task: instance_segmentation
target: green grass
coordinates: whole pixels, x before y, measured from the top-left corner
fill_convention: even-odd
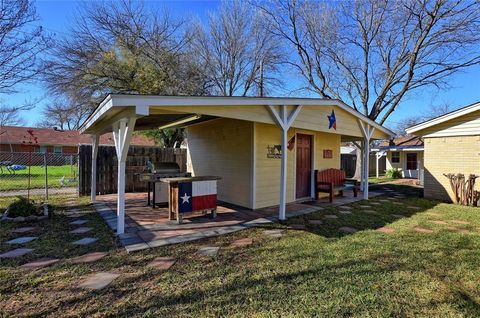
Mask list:
[[[369,183],[372,184],[376,184],[388,182],[396,180],[398,180],[399,179],[384,177],[386,176],[380,176],[379,178],[373,177],[369,177]]]
[[[28,165],[27,169],[15,171],[15,174],[10,174],[4,170],[4,174],[0,174],[0,191],[27,189],[28,185]],[[52,188],[61,188],[60,180],[64,175],[66,179],[73,178],[76,174],[77,166],[64,165],[62,166],[48,166],[48,185]],[[45,167],[41,166],[31,166],[31,174],[30,185],[31,189],[45,188]],[[69,187],[77,186],[77,180],[68,184]]]
[[[53,219],[42,224],[43,230],[38,231],[39,240],[26,244],[37,251],[18,260],[2,260],[0,268],[0,315],[73,316],[222,317],[226,316],[275,317],[282,316],[313,317],[480,317],[480,272],[477,267],[480,262],[480,218],[478,209],[450,205],[417,198],[399,199],[403,206],[389,203],[371,207],[380,214],[376,216],[361,212],[360,205],[367,202],[351,204],[355,211],[349,215],[339,214],[335,207],[291,220],[286,224],[275,224],[268,226],[283,229],[285,236],[278,240],[265,237],[261,228],[251,229],[212,239],[154,249],[128,254],[121,248],[116,247],[114,237],[94,212],[87,215],[100,239],[88,251],[108,251],[110,255],[98,262],[86,265],[72,265],[67,258],[86,253],[88,249],[74,247],[66,243],[76,238],[68,233],[68,220],[59,209]],[[112,285],[102,291],[90,292],[75,287],[84,277],[97,271],[114,271],[122,274]],[[19,270],[16,266],[41,256],[61,257],[63,262],[43,270],[32,273]],[[162,272],[146,267],[148,263],[157,256],[174,256],[178,262],[168,271]],[[197,259],[194,252],[200,245],[214,245],[223,247],[217,259]],[[16,236],[10,233],[16,224],[1,224],[0,252],[11,249],[3,242]],[[250,236],[254,242],[250,247],[232,249],[228,247],[233,240]],[[329,220],[323,225],[311,226],[307,221],[334,213],[339,219]],[[350,226],[361,230],[352,235],[339,232],[339,226]],[[287,224],[305,223],[307,231],[287,230]],[[462,227],[471,232],[466,234],[449,231],[446,226]],[[374,230],[385,225],[395,230],[394,234],[385,234]],[[431,228],[435,233],[424,234],[414,231],[415,227]],[[449,225],[433,225],[428,220],[445,220]],[[453,219],[469,221],[468,225],[454,225]],[[398,220],[391,215],[400,213],[408,217]],[[416,205],[420,210],[407,207]]]

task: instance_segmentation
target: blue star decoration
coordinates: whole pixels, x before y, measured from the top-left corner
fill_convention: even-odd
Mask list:
[[[331,115],[327,116],[329,121],[329,129],[331,129],[333,127],[336,131],[336,119],[335,115],[334,110],[332,110]]]

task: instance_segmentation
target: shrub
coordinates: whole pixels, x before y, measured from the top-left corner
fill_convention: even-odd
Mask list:
[[[37,204],[32,200],[28,200],[27,198],[19,196],[17,200],[9,205],[8,210],[8,216],[13,218],[21,216],[22,217],[26,217],[32,215],[37,215],[41,213],[41,206]]]
[[[394,169],[390,169],[386,170],[385,176],[388,178],[397,179],[402,177],[401,171],[399,169],[393,168]]]

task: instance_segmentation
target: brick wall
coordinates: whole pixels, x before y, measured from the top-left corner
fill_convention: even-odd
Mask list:
[[[424,194],[426,198],[432,198],[444,201],[451,201],[452,195],[452,191],[448,179],[442,174],[447,173],[452,173],[475,174],[480,175],[480,136],[460,136],[456,137],[448,137],[424,138],[425,145],[424,160],[425,175]],[[477,178],[476,189],[480,191],[480,179]]]

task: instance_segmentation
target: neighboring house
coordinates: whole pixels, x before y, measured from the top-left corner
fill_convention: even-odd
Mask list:
[[[313,181],[314,171],[340,167],[340,147],[342,141],[367,141],[388,139],[393,133],[340,101],[332,99],[299,98],[219,97],[175,96],[109,95],[97,108],[81,127],[81,132],[91,134],[100,132],[113,131],[127,136],[135,130],[149,129],[153,123],[158,127],[187,127],[188,140],[187,167],[194,176],[218,176],[218,200],[252,209],[279,205],[279,219],[285,219],[285,203],[314,199]],[[124,190],[125,170],[118,169],[119,190],[117,234],[124,232]],[[129,143],[118,144],[117,153],[126,153]],[[368,199],[368,186],[362,195]]]
[[[79,145],[92,145],[91,136],[87,135],[83,135],[78,131],[61,130],[49,128],[19,127],[18,126],[0,126],[0,152],[29,152],[23,141],[28,139],[29,134],[26,130],[32,130],[33,134],[37,139],[38,144],[33,149],[34,152],[63,154],[77,154]],[[153,140],[142,135],[133,135],[131,145],[144,146],[154,146],[155,144]],[[112,133],[106,133],[100,139],[100,145],[105,146],[114,146]]]
[[[479,102],[408,128],[407,133],[416,135],[422,137],[424,144],[424,194],[426,198],[433,198],[445,201],[451,201],[453,196],[449,181],[443,174],[452,173],[461,173],[466,175],[473,174],[480,175],[480,102]],[[479,190],[480,183],[478,179],[476,189]]]
[[[356,168],[357,152],[357,148],[353,146],[347,146],[343,145],[345,146],[341,146],[341,169],[345,171],[348,177],[353,177],[355,173]],[[384,156],[380,157],[377,161],[375,154],[376,154],[375,149],[372,149],[370,153],[369,162],[369,176],[375,176],[384,175],[386,168],[386,160]]]
[[[404,178],[422,179],[424,143],[421,137],[413,136],[402,136],[389,140],[382,141],[376,148],[371,150],[376,152],[378,158],[386,157],[386,170],[393,169],[397,169],[401,171],[403,179]]]

